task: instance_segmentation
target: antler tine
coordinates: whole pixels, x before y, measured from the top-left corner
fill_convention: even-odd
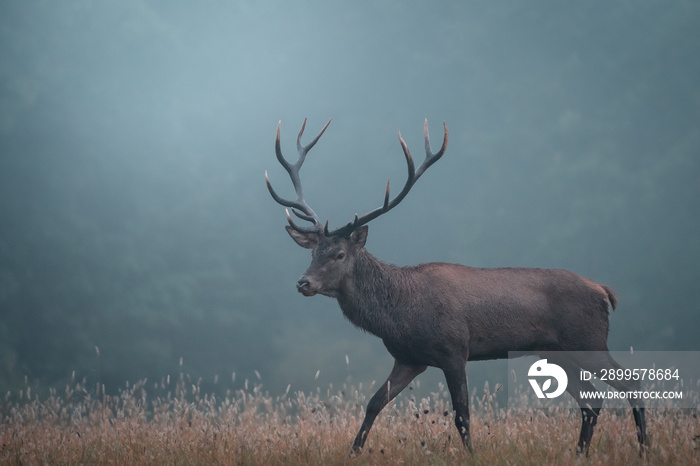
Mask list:
[[[385,197],[383,205],[383,208],[386,209],[388,208],[390,195],[390,180],[387,180],[387,184],[385,193]],[[356,215],[356,221],[357,219],[357,213]]]
[[[448,139],[448,133],[446,124],[443,120],[444,134],[444,139],[441,148],[437,153],[433,154],[430,145],[430,141],[428,127],[428,120],[425,118],[424,130],[426,158],[419,168],[416,174],[416,179],[421,176],[424,171],[442,157],[446,150]]]
[[[314,221],[314,218],[303,213],[298,212],[296,209],[292,208],[292,213],[299,218],[312,222]]]
[[[308,151],[315,146],[315,145],[331,123],[332,119],[330,119],[314,139],[310,143],[303,147],[301,143],[301,138],[304,131],[307,119],[305,118],[301,129],[298,135],[297,142],[297,148],[299,155],[299,159],[297,162],[297,164],[301,165]]]
[[[428,168],[443,156],[446,150],[448,139],[448,132],[445,121],[443,122],[444,130],[444,139],[441,149],[433,155],[430,145],[427,118],[424,127],[426,158],[416,171],[413,160],[408,148],[399,131],[398,135],[400,144],[403,150],[407,165],[408,173],[407,179],[401,191],[395,198],[390,201],[389,182],[388,180],[383,205],[358,218],[356,213],[354,220],[344,226],[330,232],[328,235],[343,235],[348,234],[353,230],[358,227],[365,224],[390,210],[400,203],[405,197],[418,179]]]
[[[292,207],[292,212],[299,217],[303,219],[308,220],[314,223],[314,225],[310,227],[301,227],[295,224],[292,219],[290,214],[289,209],[285,209],[286,218],[290,226],[297,231],[301,233],[314,232],[319,230],[319,224],[312,218],[299,213]]]
[[[297,231],[302,232],[321,231],[320,219],[304,199],[303,190],[299,175],[299,171],[309,150],[316,144],[327,128],[332,120],[329,120],[323,128],[313,140],[304,147],[301,143],[301,138],[305,128],[307,120],[305,119],[297,139],[297,148],[299,156],[296,163],[292,164],[287,161],[281,153],[280,134],[281,120],[278,124],[275,145],[276,156],[278,160],[288,173],[291,179],[297,198],[293,201],[283,198],[276,193],[272,187],[266,170],[265,175],[265,179],[268,190],[275,201],[283,206],[291,208],[293,213],[300,218],[313,223],[311,227],[304,228],[297,225],[291,220],[291,216],[287,209],[287,219],[290,225]]]

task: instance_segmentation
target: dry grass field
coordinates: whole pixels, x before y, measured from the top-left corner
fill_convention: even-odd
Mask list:
[[[482,397],[473,399],[472,429],[474,453],[470,454],[463,449],[456,432],[446,390],[418,400],[408,390],[384,410],[371,432],[365,450],[358,457],[349,457],[349,447],[359,427],[367,400],[364,394],[373,392],[372,387],[317,390],[314,394],[290,393],[274,398],[267,395],[259,385],[229,393],[221,398],[200,393],[198,386],[182,375],[172,385],[166,380],[154,384],[144,381],[123,390],[119,396],[106,396],[98,386],[90,396],[80,383],[60,394],[55,391],[40,400],[28,386],[19,394],[8,394],[0,405],[0,465],[84,464],[255,465],[324,464],[374,465],[389,464],[561,465],[570,464],[605,465],[655,464],[674,465],[700,464],[700,423],[696,413],[661,412],[649,411],[648,420],[652,445],[645,458],[640,458],[631,414],[619,415],[603,410],[588,459],[577,458],[574,451],[580,425],[578,412],[563,411],[555,413],[538,410],[498,410],[487,388]]]

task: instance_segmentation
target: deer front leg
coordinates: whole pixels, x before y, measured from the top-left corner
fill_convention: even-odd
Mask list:
[[[470,431],[470,423],[468,399],[468,388],[464,361],[455,361],[452,365],[443,369],[455,412],[455,424],[464,445],[472,453],[472,449]]]
[[[368,404],[366,411],[366,415],[352,446],[352,453],[357,454],[362,450],[367,436],[379,412],[392,400],[418,375],[426,370],[427,366],[420,366],[406,365],[395,361],[393,368],[387,380],[378,390],[373,396]]]

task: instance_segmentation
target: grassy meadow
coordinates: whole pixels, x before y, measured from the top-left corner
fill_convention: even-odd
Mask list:
[[[700,423],[696,413],[647,411],[652,445],[645,458],[640,458],[631,413],[602,410],[588,459],[577,458],[574,452],[580,426],[578,410],[548,412],[533,409],[499,410],[487,387],[472,399],[472,430],[474,453],[470,455],[462,446],[454,426],[448,393],[442,388],[425,398],[416,399],[408,389],[381,413],[370,434],[364,451],[358,457],[350,457],[349,448],[362,420],[366,403],[376,387],[350,387],[319,389],[314,393],[289,393],[275,397],[269,396],[260,385],[245,382],[245,387],[220,397],[201,393],[198,385],[181,374],[177,381],[141,382],[127,387],[117,396],[105,396],[103,387],[94,387],[92,395],[80,382],[60,392],[53,390],[46,396],[37,396],[28,385],[18,393],[8,393],[0,404],[0,465],[106,464],[240,465],[337,464],[391,464],[560,465],[565,464],[610,465],[650,464],[679,465],[700,464]]]

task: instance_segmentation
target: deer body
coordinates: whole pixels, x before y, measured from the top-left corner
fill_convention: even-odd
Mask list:
[[[344,315],[356,326],[381,338],[389,351],[396,359],[410,363],[440,367],[446,352],[465,361],[507,358],[508,351],[603,351],[607,350],[605,338],[590,329],[608,328],[610,298],[602,287],[566,271],[517,268],[507,269],[475,269],[455,264],[431,263],[413,267],[395,267],[382,263],[365,253],[378,263],[375,280],[366,280],[365,270],[355,272],[356,279],[348,284],[348,291],[341,290],[337,298]],[[580,300],[592,304],[588,308],[570,303],[570,296],[580,296]],[[527,301],[513,299],[514,295],[528,297]],[[550,296],[546,291],[555,289],[558,296]],[[568,286],[564,289],[556,285],[564,280]]]
[[[415,266],[400,267],[380,262],[365,249],[368,230],[366,223],[396,206],[405,196],[421,174],[444,153],[447,142],[447,128],[441,150],[435,155],[430,150],[426,121],[426,161],[416,170],[406,144],[400,139],[408,165],[408,180],[400,194],[390,202],[388,183],[383,206],[334,231],[321,226],[317,216],[304,200],[298,173],[308,150],[318,141],[328,124],[310,144],[304,147],[300,142],[304,125],[297,140],[300,157],[296,164],[289,164],[281,155],[278,130],[276,149],[278,158],[290,175],[297,193],[297,201],[280,199],[265,177],[271,194],[276,201],[288,207],[299,217],[314,224],[304,229],[293,223],[288,211],[287,231],[298,245],[312,250],[312,262],[297,283],[297,290],[305,296],[320,294],[336,298],[345,317],[356,326],[379,337],[395,360],[391,373],[369,402],[365,418],[353,444],[353,451],[359,452],[376,417],[383,407],[429,366],[440,368],[445,376],[455,412],[455,423],[465,445],[470,450],[468,391],[465,368],[466,361],[508,358],[508,351],[597,351],[607,355],[596,361],[597,367],[590,367],[591,362],[563,356],[555,361],[570,375],[567,390],[580,404],[583,418],[577,453],[587,452],[600,409],[600,403],[582,403],[579,391],[596,389],[589,382],[576,380],[579,369],[621,368],[608,354],[607,341],[610,311],[618,305],[616,295],[610,288],[564,270],[521,268],[475,268],[449,263],[428,263]],[[647,445],[644,405],[640,400],[630,400],[637,429],[637,437],[642,449]],[[611,381],[620,390],[638,389],[638,382]]]

